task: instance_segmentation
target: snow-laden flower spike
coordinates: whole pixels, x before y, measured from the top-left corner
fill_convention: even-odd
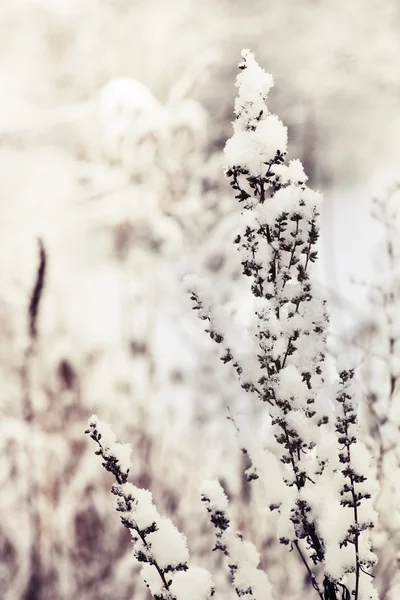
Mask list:
[[[307,187],[307,178],[299,160],[291,160],[286,164],[287,130],[276,115],[270,114],[266,101],[274,79],[262,70],[248,50],[243,50],[236,84],[238,91],[235,107],[234,134],[225,146],[226,174],[242,208],[242,223],[235,240],[244,275],[249,278],[254,301],[254,320],[248,330],[254,352],[252,360],[240,361],[237,350],[226,343],[231,325],[226,326],[220,310],[215,308],[209,293],[201,294],[206,286],[185,282],[201,319],[206,322],[208,335],[222,346],[221,361],[233,364],[243,388],[265,402],[269,412],[286,492],[271,506],[289,517],[287,525],[280,519],[280,540],[298,551],[320,600],[336,600],[351,594],[357,600],[377,598],[371,582],[364,574],[374,561],[366,534],[374,520],[369,491],[364,490],[369,459],[358,441],[356,409],[359,397],[356,387],[348,385],[345,368],[338,372],[339,390],[332,389],[326,367],[328,319],[325,300],[321,296],[312,274],[317,257],[321,196]],[[343,524],[339,534],[330,527],[330,514],[335,514]],[[312,569],[313,564],[323,568],[322,582],[318,580]]]

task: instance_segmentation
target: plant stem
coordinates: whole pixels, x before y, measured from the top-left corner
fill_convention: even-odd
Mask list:
[[[300,548],[298,540],[295,540],[293,543],[296,548],[307,571],[311,580],[313,588],[315,589],[319,596],[321,600],[324,600],[322,593],[320,590],[314,574],[312,572]]]

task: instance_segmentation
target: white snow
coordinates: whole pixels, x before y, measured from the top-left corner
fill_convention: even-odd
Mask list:
[[[151,533],[147,536],[146,540],[150,546],[160,568],[164,569],[170,566],[175,566],[186,563],[190,559],[185,536],[181,534],[169,519],[163,517],[157,521],[157,531]]]
[[[208,600],[211,596],[211,591],[213,588],[213,581],[211,575],[207,570],[197,567],[192,567],[187,571],[180,571],[175,574],[171,586],[171,591],[177,598],[177,600]]]

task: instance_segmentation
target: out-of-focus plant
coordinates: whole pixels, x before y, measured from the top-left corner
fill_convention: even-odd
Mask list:
[[[353,341],[361,355],[362,360],[360,371],[365,400],[365,407],[363,413],[363,435],[373,458],[373,464],[380,489],[375,499],[375,506],[379,516],[377,526],[373,533],[372,540],[380,559],[375,570],[381,599],[395,598],[399,588],[399,581],[397,576],[400,547],[400,514],[398,508],[400,499],[397,483],[400,465],[400,447],[399,432],[400,422],[398,412],[400,369],[400,332],[399,325],[400,303],[400,275],[398,266],[400,257],[399,234],[399,185],[396,184],[387,189],[382,195],[373,199],[372,215],[375,219],[380,251],[376,254],[376,266],[377,272],[372,283],[357,282],[368,289],[368,304],[370,316],[358,328]]]

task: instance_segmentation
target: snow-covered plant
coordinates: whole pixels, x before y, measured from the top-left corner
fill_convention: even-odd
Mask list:
[[[204,569],[197,567],[188,567],[189,555],[186,539],[177,529],[169,519],[160,516],[152,500],[152,494],[147,490],[138,488],[128,481],[132,449],[129,444],[121,444],[116,441],[116,436],[112,429],[93,415],[89,420],[89,427],[86,431],[99,447],[96,453],[102,457],[104,468],[113,474],[116,480],[111,490],[115,498],[115,509],[121,513],[121,522],[130,532],[133,544],[133,552],[137,561],[143,564],[141,572],[144,581],[155,600],[207,600],[215,594],[211,575]]]
[[[368,572],[375,561],[367,535],[375,519],[371,501],[371,487],[366,478],[369,458],[365,447],[358,439],[357,412],[359,393],[354,377],[353,365],[344,360],[333,379],[326,363],[328,318],[325,304],[311,272],[317,257],[321,197],[306,186],[306,176],[299,160],[292,160],[286,165],[287,130],[277,116],[269,112],[265,101],[274,79],[261,69],[250,52],[244,50],[236,85],[239,90],[235,105],[234,134],[225,147],[227,175],[242,207],[242,220],[235,239],[244,275],[250,278],[254,312],[253,319],[247,329],[247,345],[234,348],[235,338],[232,324],[221,309],[215,306],[206,285],[191,276],[186,281],[192,300],[212,339],[222,346],[221,361],[232,363],[245,390],[259,398],[268,406],[275,443],[272,451],[281,464],[275,472],[285,485],[270,479],[264,482],[268,499],[268,488],[282,490],[280,497],[272,490],[268,506],[279,511],[278,534],[282,542],[297,550],[306,568],[313,586],[321,600],[349,599],[364,600],[377,597]],[[255,462],[252,476],[262,473]]]
[[[233,531],[230,518],[227,512],[228,504],[228,498],[217,480],[207,480],[202,483],[201,490],[201,499],[205,504],[212,523],[216,529],[216,544],[214,550],[221,550],[226,557],[232,580],[232,584],[238,596],[250,595],[253,599],[273,600],[271,584],[266,574],[258,568],[260,556],[253,544],[244,540],[242,535]]]

